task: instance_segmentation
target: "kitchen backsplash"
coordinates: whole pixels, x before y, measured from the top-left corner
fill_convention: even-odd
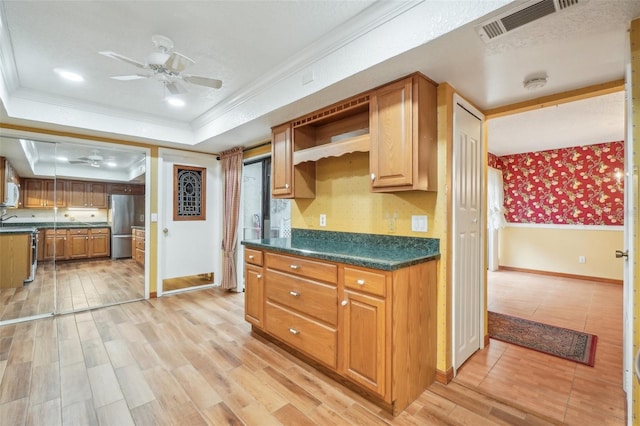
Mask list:
[[[35,223],[56,222],[60,223],[75,222],[107,222],[107,209],[87,210],[72,210],[59,208],[57,213],[49,209],[7,209],[7,216],[15,215],[18,217],[9,219],[8,223]]]

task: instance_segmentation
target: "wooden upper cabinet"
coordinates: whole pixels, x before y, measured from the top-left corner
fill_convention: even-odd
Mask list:
[[[87,182],[79,181],[69,181],[69,188],[68,207],[83,207],[106,208],[108,207],[107,199],[106,184],[104,183]]]
[[[293,171],[293,148],[291,127],[288,123],[272,129],[272,196],[275,198],[294,198]]]
[[[370,167],[372,191],[377,192],[412,190],[424,190],[433,191],[437,190],[437,150],[436,85],[423,76],[417,74],[382,87],[372,92],[370,103]]]
[[[112,183],[108,185],[107,190],[108,194],[129,195],[145,195],[145,186],[142,184],[134,184],[116,183]]]
[[[62,180],[28,178],[23,181],[22,207],[27,208],[42,208],[63,207],[67,207],[66,196],[66,181]]]

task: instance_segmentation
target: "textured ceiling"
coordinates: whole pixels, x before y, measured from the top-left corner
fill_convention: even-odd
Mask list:
[[[215,153],[233,146],[256,144],[268,138],[271,126],[418,70],[438,82],[446,82],[482,110],[624,78],[627,27],[630,21],[640,15],[640,0],[592,0],[526,25],[488,43],[481,41],[474,28],[482,22],[528,1],[489,0],[485,1],[452,0],[396,1],[298,1],[214,2],[182,1],[62,2],[1,0],[3,24],[0,45],[4,82],[0,89],[2,120],[84,133]],[[99,50],[111,50],[141,61],[154,48],[149,37],[157,33],[172,37],[176,50],[198,61],[187,71],[224,80],[220,90],[190,86],[187,109],[171,110],[163,101],[163,86],[153,80],[114,81],[109,76],[135,73],[136,68],[97,54]],[[585,117],[576,108],[558,107],[558,111],[573,115],[550,122],[557,114],[533,117],[525,113],[490,124],[489,150],[518,152],[540,149],[552,133],[555,145],[574,143],[583,137],[552,130],[553,126],[577,122],[575,117]],[[624,122],[619,101],[603,101],[593,120],[581,120],[580,133],[601,140],[623,132]],[[72,67],[88,76],[83,87],[61,82],[51,70],[57,66]],[[524,90],[522,83],[528,76],[546,73],[549,84],[537,91]]]

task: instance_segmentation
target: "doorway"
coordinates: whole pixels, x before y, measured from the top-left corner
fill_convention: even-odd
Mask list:
[[[160,148],[160,159],[159,164],[160,178],[159,204],[160,208],[159,223],[159,276],[157,296],[167,294],[213,287],[221,278],[221,259],[222,223],[221,212],[222,198],[221,169],[214,155],[196,154]]]

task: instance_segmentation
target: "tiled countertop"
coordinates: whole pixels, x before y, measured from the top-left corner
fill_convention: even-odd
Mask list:
[[[439,245],[439,239],[427,238],[403,237],[395,236],[295,229],[292,229],[292,238],[274,238],[258,240],[244,240],[241,244],[251,248],[263,249],[344,263],[382,270],[394,270],[420,263],[440,258]]]

